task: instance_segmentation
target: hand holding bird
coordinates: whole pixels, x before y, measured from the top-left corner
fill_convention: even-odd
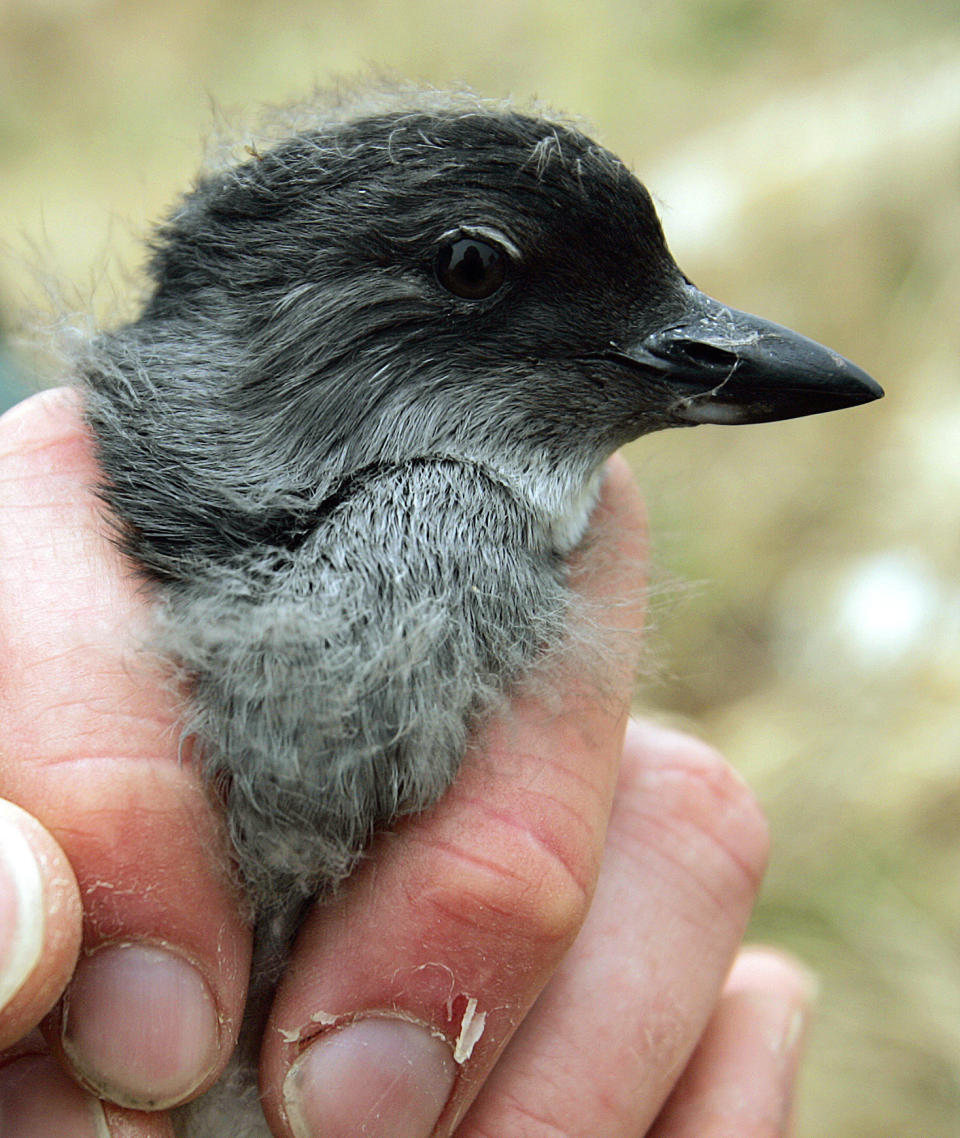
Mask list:
[[[322,121],[228,169],[203,177],[157,233],[150,268],[152,288],[137,320],[92,342],[80,362],[85,409],[102,473],[100,487],[120,544],[154,599],[153,647],[172,665],[189,695],[181,714],[183,735],[226,815],[238,874],[257,925],[253,993],[245,1036],[226,1090],[182,1123],[188,1135],[264,1133],[253,1091],[256,1053],[272,991],[305,906],[314,896],[333,896],[376,831],[435,804],[456,776],[470,734],[483,736],[513,697],[548,698],[589,659],[588,675],[613,666],[620,641],[572,587],[569,566],[602,494],[604,462],[619,444],[667,426],[765,421],[856,405],[882,393],[854,364],[790,331],[724,307],[696,290],[670,258],[648,193],[620,161],[571,126],[483,103],[430,97],[409,105]],[[456,981],[460,1035],[487,1013]]]

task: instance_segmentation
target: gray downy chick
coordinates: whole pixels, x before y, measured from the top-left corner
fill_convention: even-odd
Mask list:
[[[87,416],[105,478],[101,490],[129,558],[156,589],[159,644],[191,688],[184,730],[196,743],[206,777],[226,810],[237,865],[257,926],[254,992],[270,990],[303,904],[343,880],[375,830],[438,799],[456,774],[468,731],[543,657],[563,644],[571,601],[564,560],[585,532],[605,458],[638,435],[668,427],[785,419],[864,403],[883,394],[867,375],[833,352],[781,327],[721,305],[696,289],[671,259],[649,193],[617,158],[570,125],[479,102],[437,96],[318,121],[262,153],[200,179],[154,236],[148,296],[136,321],[93,341],[81,364]],[[254,1101],[255,1023],[228,1095],[205,1120],[195,1107],[179,1125],[190,1136],[268,1134]]]

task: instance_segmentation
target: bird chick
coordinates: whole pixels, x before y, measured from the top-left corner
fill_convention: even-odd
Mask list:
[[[301,904],[343,880],[375,830],[438,799],[455,775],[469,730],[542,659],[563,646],[572,604],[565,559],[584,534],[607,456],[630,439],[666,427],[782,419],[860,404],[883,394],[867,375],[833,352],[769,322],[725,307],[696,290],[670,257],[649,193],[619,159],[568,124],[466,98],[409,97],[395,106],[323,117],[271,148],[201,178],[155,234],[149,267],[150,291],[136,320],[92,342],[81,365],[86,411],[104,475],[102,490],[126,553],[155,588],[159,644],[190,684],[184,732],[195,740],[206,777],[225,807],[237,865],[258,925],[260,969],[276,971]]]

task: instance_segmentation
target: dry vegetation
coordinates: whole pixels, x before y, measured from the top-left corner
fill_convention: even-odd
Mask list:
[[[717,427],[643,440],[629,454],[650,499],[660,578],[686,586],[663,589],[651,636],[660,672],[643,701],[716,741],[756,787],[772,820],[775,852],[754,932],[800,951],[824,979],[821,1008],[801,1097],[799,1135],[868,1138],[904,1134],[954,1138],[960,1129],[960,533],[960,331],[960,35],[955,4],[854,1],[848,4],[597,0],[578,5],[529,0],[490,0],[482,7],[454,0],[387,6],[361,0],[276,4],[271,0],[145,0],[137,5],[86,0],[8,0],[0,10],[0,325],[37,302],[36,267],[79,286],[77,304],[110,316],[136,267],[138,238],[195,167],[212,97],[227,107],[277,102],[373,63],[438,85],[461,80],[494,94],[534,95],[587,116],[663,200],[667,233],[683,266],[705,290],[823,339],[874,373],[889,390],[884,403],[822,420],[727,431]]]

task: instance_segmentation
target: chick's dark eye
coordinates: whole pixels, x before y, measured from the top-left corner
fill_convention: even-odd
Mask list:
[[[507,258],[503,250],[492,244],[474,238],[462,237],[449,243],[441,249],[436,262],[436,276],[441,285],[451,293],[464,299],[477,300],[488,298],[502,286],[506,278]]]

